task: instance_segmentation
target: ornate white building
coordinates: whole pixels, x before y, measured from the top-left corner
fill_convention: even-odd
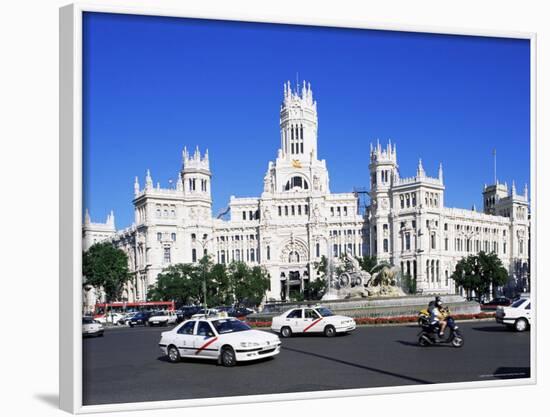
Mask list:
[[[463,257],[483,250],[496,252],[515,280],[526,277],[529,252],[529,225],[527,188],[523,195],[518,195],[513,184],[509,193],[507,185],[499,184],[484,187],[484,212],[444,207],[444,185],[442,167],[437,178],[427,177],[420,161],[415,177],[401,179],[398,169],[396,147],[390,143],[384,150],[378,143],[370,152],[371,204],[362,216],[359,210],[359,196],[354,193],[331,193],[325,160],[319,160],[317,153],[317,105],[310,86],[304,82],[300,91],[291,89],[290,83],[284,84],[284,96],[280,111],[281,144],[276,160],[268,164],[262,196],[229,199],[229,219],[212,217],[211,176],[208,151],[202,155],[197,147],[192,155],[184,148],[183,163],[175,188],[154,187],[149,170],[142,189],[136,176],[134,188],[135,223],[129,228],[115,232],[113,213],[104,223],[92,223],[87,214],[83,229],[84,251],[96,241],[108,238],[127,253],[133,277],[125,291],[129,300],[147,300],[147,286],[155,283],[157,275],[169,264],[196,262],[206,253],[219,263],[243,261],[251,265],[264,265],[272,280],[267,299],[287,299],[288,295],[302,290],[308,280],[317,279],[313,264],[324,255],[340,256],[346,252],[359,256],[368,254],[396,265],[417,279],[417,288],[432,292],[455,292],[455,286],[450,277],[457,261]]]

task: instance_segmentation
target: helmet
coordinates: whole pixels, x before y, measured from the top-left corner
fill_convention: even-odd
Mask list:
[[[435,299],[435,304],[438,308],[439,307],[442,305],[441,297],[440,296],[436,296]]]

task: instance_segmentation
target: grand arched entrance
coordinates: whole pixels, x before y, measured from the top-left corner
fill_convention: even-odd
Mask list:
[[[281,254],[280,281],[281,279],[281,300],[286,301],[292,299],[296,299],[303,291],[305,286],[310,278],[308,264],[309,259],[307,245],[303,240],[295,238],[291,236],[291,238],[283,247]]]

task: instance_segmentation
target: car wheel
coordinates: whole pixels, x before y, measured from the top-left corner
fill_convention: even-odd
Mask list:
[[[334,327],[335,326],[329,325],[325,327],[324,331],[324,335],[327,337],[332,337],[336,335],[336,331]]]
[[[230,347],[224,347],[221,352],[221,362],[223,366],[227,367],[231,367],[236,365],[236,356],[234,350]]]
[[[286,327],[281,328],[280,332],[282,337],[287,338],[291,336],[292,335],[292,331],[291,331],[290,327],[284,326]]]
[[[526,330],[528,326],[528,322],[523,318],[520,318],[515,321],[514,326],[515,330],[519,332],[522,332]]]
[[[180,361],[181,359],[181,357],[178,349],[174,345],[170,345],[168,348],[167,355],[170,362],[175,363]]]
[[[133,328],[134,327],[134,323],[131,322],[130,321],[129,326]]]

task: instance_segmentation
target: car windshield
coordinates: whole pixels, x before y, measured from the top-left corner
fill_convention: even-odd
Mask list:
[[[93,324],[94,322],[93,318],[88,317],[84,317],[82,320],[82,323],[85,324]]]
[[[521,299],[516,301],[511,305],[511,307],[516,308],[520,306],[528,300],[525,299]]]
[[[334,315],[332,311],[330,309],[323,307],[319,308],[317,308],[317,312],[323,317],[333,316]]]
[[[223,334],[242,331],[249,330],[252,328],[240,320],[222,319],[220,320],[216,320],[212,322],[216,330],[219,334]]]

